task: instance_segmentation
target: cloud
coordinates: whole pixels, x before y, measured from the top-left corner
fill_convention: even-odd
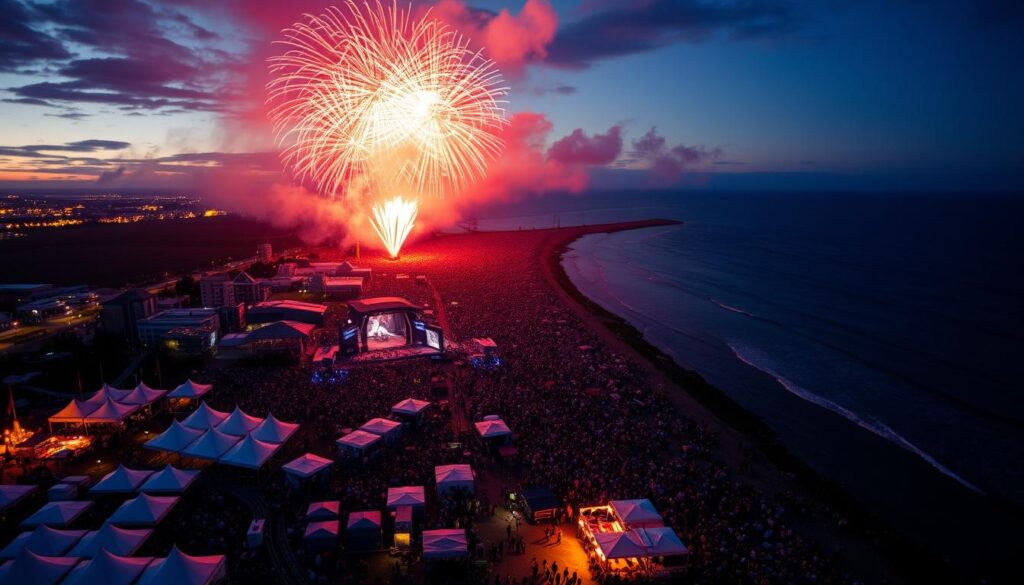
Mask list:
[[[44,60],[65,59],[71,56],[61,43],[37,28],[38,24],[37,15],[34,10],[17,1],[3,3],[3,15],[0,19],[0,66],[0,72],[13,72],[24,66],[33,64]]]
[[[554,40],[547,48],[547,63],[561,67],[578,69],[589,67],[597,61],[655,50],[675,43],[699,43],[721,34],[733,40],[776,39],[793,34],[801,28],[805,16],[790,3],[779,0],[725,0],[718,2],[706,0],[633,0],[615,3],[595,2],[589,6],[585,16],[560,28]]]
[[[97,180],[97,184],[108,184],[118,179],[124,175],[126,169],[124,166],[120,166],[112,171],[105,171],[100,174]]]
[[[51,144],[40,144],[17,146],[0,146],[0,156],[33,158],[38,157],[54,157],[67,158],[59,155],[47,155],[42,153],[52,152],[89,153],[89,152],[122,150],[131,146],[128,142],[108,140],[90,139],[57,145]]]
[[[670,184],[678,181],[687,167],[711,159],[720,157],[723,153],[720,148],[707,149],[703,146],[688,146],[680,144],[672,147],[668,146],[664,137],[657,134],[656,128],[652,127],[648,132],[632,143],[634,156],[650,168],[653,180],[659,183]]]
[[[553,143],[547,154],[548,158],[567,164],[604,165],[614,162],[621,153],[623,143],[621,126],[615,124],[604,134],[595,134],[589,138],[582,129],[576,129],[569,135]]]

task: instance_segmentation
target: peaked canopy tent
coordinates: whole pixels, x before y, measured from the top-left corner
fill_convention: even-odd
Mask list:
[[[418,418],[431,406],[431,402],[409,398],[392,405],[391,412],[396,415],[414,418]]]
[[[219,463],[250,469],[260,469],[280,448],[282,444],[262,442],[251,435],[247,435],[220,457]]]
[[[473,423],[479,435],[484,439],[498,439],[504,437],[511,437],[512,431],[502,419],[498,418],[493,418]]]
[[[89,509],[94,503],[90,501],[58,501],[45,504],[20,524],[21,528],[33,528],[40,525],[63,527],[70,525]]]
[[[336,443],[341,454],[361,456],[382,441],[382,437],[375,434],[360,430],[355,430],[337,440]]]
[[[153,533],[153,529],[136,529],[120,528],[106,521],[99,530],[87,532],[82,538],[67,554],[74,557],[93,558],[102,550],[106,550],[120,556],[131,556],[138,550]]]
[[[198,439],[180,452],[182,455],[215,461],[219,459],[240,441],[239,437],[234,436],[223,433],[215,429],[212,429],[207,431]]]
[[[387,510],[391,511],[403,506],[409,506],[415,509],[425,507],[425,491],[423,486],[404,486],[402,487],[392,487],[387,489]]]
[[[378,511],[361,511],[359,512],[351,512],[348,517],[347,527],[348,541],[349,548],[363,550],[380,548],[382,541],[382,514]]]
[[[200,471],[179,469],[167,464],[163,469],[153,473],[139,488],[143,493],[168,494],[179,494],[184,493],[191,484],[198,478]]]
[[[27,498],[38,489],[38,485],[0,485],[0,512],[17,504]]]
[[[29,532],[23,532],[0,551],[0,559],[15,559],[24,548],[42,556],[61,556],[74,546],[87,532],[86,530],[66,530],[56,529],[45,525],[41,525]]]
[[[76,399],[72,399],[66,406],[56,413],[48,418],[51,433],[53,423],[74,424],[81,424],[86,423],[86,416],[98,408],[100,404],[94,404]]]
[[[55,584],[62,580],[81,559],[70,557],[55,557],[39,555],[27,549],[21,552],[14,560],[4,563],[0,568],[0,583],[43,585]]]
[[[227,417],[228,413],[211,408],[205,401],[200,401],[199,407],[191,414],[182,421],[182,424],[187,427],[200,430],[206,430],[213,429]]]
[[[128,405],[147,406],[154,403],[162,398],[168,392],[165,390],[155,389],[148,386],[143,383],[139,383],[135,388],[117,402]]]
[[[447,465],[435,466],[435,476],[438,495],[440,496],[449,494],[453,492],[463,491],[470,494],[475,493],[474,474],[469,464],[455,464]]]
[[[283,422],[278,419],[270,412],[265,420],[264,418],[261,423],[250,432],[252,436],[261,441],[280,444],[286,442],[298,429],[300,425],[296,423],[291,423]]]
[[[120,403],[109,398],[85,416],[85,422],[91,424],[97,423],[102,424],[121,424],[125,419],[138,411],[141,407],[134,405],[129,405]]]
[[[136,585],[204,585],[216,582],[224,578],[226,574],[226,559],[225,555],[197,556],[185,555],[174,545],[167,558],[156,559],[148,566]]]
[[[104,383],[100,389],[92,394],[92,396],[84,401],[90,404],[99,405],[109,400],[120,401],[130,393],[131,389],[119,389]]]
[[[103,477],[99,482],[90,489],[90,493],[97,494],[114,494],[133,493],[153,474],[153,470],[135,470],[127,468],[119,464],[117,468]]]
[[[647,556],[644,544],[634,531],[626,532],[599,532],[594,534],[594,539],[597,545],[597,549],[600,557],[605,560],[610,560],[630,558],[637,558]]]
[[[340,511],[340,501],[320,501],[318,502],[311,502],[308,507],[305,517],[306,520],[325,520],[338,519]]]
[[[171,399],[185,399],[194,400],[200,398],[209,392],[212,388],[212,384],[199,384],[190,379],[178,386],[166,396]]]
[[[112,514],[108,520],[112,525],[132,527],[148,527],[157,525],[166,517],[181,498],[174,496],[155,496],[143,493],[125,502]]]
[[[304,541],[307,547],[316,550],[325,550],[333,547],[338,540],[340,522],[336,518],[335,520],[315,521],[308,523],[304,534]]]
[[[613,500],[608,504],[626,529],[649,527],[660,527],[664,525],[662,517],[655,508],[649,499],[632,499],[628,500]]]
[[[240,437],[247,434],[264,422],[264,419],[248,414],[243,411],[236,405],[233,411],[216,426],[217,430],[223,433]]]
[[[303,479],[307,479],[324,471],[330,468],[333,462],[329,459],[310,453],[306,453],[287,463],[282,468],[286,474]]]
[[[139,577],[152,562],[153,557],[136,557],[120,556],[102,549],[94,558],[83,561],[73,568],[61,585],[132,585]]]
[[[359,429],[360,430],[378,435],[385,439],[388,442],[392,442],[398,438],[401,432],[402,423],[382,418],[373,418],[362,425]]]
[[[423,559],[445,559],[462,558],[468,556],[468,540],[464,529],[438,529],[436,530],[425,530],[422,535],[423,549]]]
[[[689,551],[672,528],[668,527],[653,527],[649,528],[639,528],[634,530],[640,540],[644,545],[646,553],[650,556],[664,556],[687,555]]]
[[[201,430],[187,427],[176,420],[173,420],[167,430],[146,442],[143,446],[146,448],[162,451],[179,453],[183,451],[205,433]]]

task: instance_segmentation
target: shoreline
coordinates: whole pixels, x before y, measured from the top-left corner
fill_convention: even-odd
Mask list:
[[[538,260],[549,283],[582,318],[622,353],[631,354],[652,376],[653,386],[660,386],[683,415],[703,422],[719,435],[719,455],[725,459],[734,474],[764,490],[796,489],[803,495],[849,518],[849,525],[841,532],[833,523],[819,527],[831,532],[830,542],[852,554],[844,555],[842,562],[863,578],[901,579],[910,582],[958,582],[960,575],[935,553],[926,549],[892,528],[885,520],[867,509],[841,487],[816,471],[781,444],[776,433],[757,415],[741,406],[721,390],[708,383],[698,372],[684,368],[645,339],[640,331],[623,318],[609,311],[579,291],[562,266],[562,258],[572,243],[587,235],[683,224],[674,220],[649,220],[579,227],[575,229],[553,229],[541,247]],[[741,467],[746,465],[747,449],[752,447],[763,459],[761,472],[782,477],[758,477],[758,473],[748,474]],[[822,552],[827,554],[825,543],[818,542]],[[865,550],[850,551],[851,545]],[[815,524],[822,524],[822,519],[815,518]],[[880,560],[888,566],[877,567]]]

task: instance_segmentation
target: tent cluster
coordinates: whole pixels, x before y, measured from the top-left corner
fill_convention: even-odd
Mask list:
[[[165,431],[144,444],[146,448],[178,454],[182,456],[198,458],[250,469],[260,469],[299,428],[299,424],[282,422],[271,414],[264,419],[246,413],[237,407],[230,413],[219,411],[200,401],[199,407],[181,422],[174,420]]]
[[[588,541],[599,559],[610,563],[624,559],[650,559],[656,557],[667,557],[688,554],[688,550],[673,529],[665,526],[661,515],[647,498],[646,499],[614,500],[605,506],[580,508],[579,524],[581,532],[588,537]]]
[[[36,552],[32,549],[25,547],[12,559],[0,566],[0,583],[20,583],[44,585],[60,583],[71,585],[99,584],[106,585],[136,584],[141,585],[204,585],[222,580],[226,575],[226,560],[224,555],[194,556],[184,554],[175,546],[165,558],[123,556],[105,548],[98,550],[92,557],[51,555]]]
[[[339,455],[357,458],[372,454],[381,443],[389,444],[397,441],[401,434],[402,423],[395,420],[383,418],[373,418],[368,421],[358,428],[336,440]],[[416,421],[431,404],[430,402],[409,398],[396,404],[392,408],[392,415],[396,417]]]
[[[168,391],[151,388],[140,382],[134,389],[117,389],[106,384],[89,398],[84,400],[73,399],[63,408],[49,418],[49,423],[76,424],[121,424],[130,416],[156,403],[166,395]]]

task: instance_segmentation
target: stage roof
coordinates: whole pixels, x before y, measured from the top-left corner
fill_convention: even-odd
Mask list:
[[[399,310],[419,310],[419,307],[404,299],[397,297],[375,297],[355,300],[348,303],[349,311],[363,314],[386,311]]]

